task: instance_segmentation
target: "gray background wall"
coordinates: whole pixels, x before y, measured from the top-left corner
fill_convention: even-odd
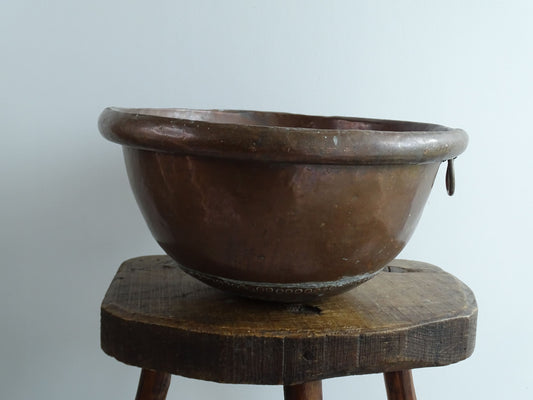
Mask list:
[[[531,128],[533,80],[533,3],[529,1],[268,1],[25,1],[0,3],[0,118],[2,129],[0,168],[0,324],[0,399],[48,399],[133,398],[139,371],[105,356],[99,348],[99,303],[121,260],[139,255],[161,253],[144,224],[128,187],[119,146],[101,139],[96,127],[97,116],[106,105],[128,106],[253,109],[397,119],[433,122],[465,129],[472,138],[467,152],[457,160],[457,195],[449,199],[445,193],[443,167],[417,230],[401,257],[433,262],[458,276],[476,292],[480,308],[477,348],[471,359],[450,367],[414,371],[419,399],[529,398],[532,387],[532,340],[531,272],[533,142]],[[269,399],[282,397],[281,388],[221,385],[174,377],[168,398]],[[324,383],[325,398],[385,398],[381,376],[330,379]]]

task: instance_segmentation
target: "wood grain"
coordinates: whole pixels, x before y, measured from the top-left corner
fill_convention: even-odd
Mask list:
[[[395,261],[375,278],[349,292],[318,302],[302,304],[269,303],[238,297],[212,288],[183,273],[168,256],[147,256],[126,261],[119,269],[103,301],[101,311],[101,346],[106,353],[130,365],[216,382],[293,385],[338,376],[393,371],[450,364],[468,357],[474,349],[477,309],[473,292],[456,278],[437,267],[413,261]]]
[[[385,381],[388,400],[416,400],[416,396],[414,386],[411,370],[400,371],[388,372],[384,374]]]
[[[284,400],[322,400],[322,381],[312,381],[304,383],[295,385],[288,385],[284,386]]]
[[[171,380],[171,375],[167,373],[143,369],[141,372],[139,383],[135,400],[165,400]]]

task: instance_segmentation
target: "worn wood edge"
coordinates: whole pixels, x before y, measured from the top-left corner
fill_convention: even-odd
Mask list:
[[[365,328],[364,334],[386,334],[392,331],[397,332],[414,328],[467,317],[477,316],[477,303],[474,295],[466,285],[456,278],[455,279],[468,290],[464,292],[467,301],[464,308],[453,315],[446,318],[436,319],[426,323],[412,324],[393,329],[373,329]],[[215,335],[222,337],[226,336],[231,337],[251,337],[249,338],[261,337],[267,339],[281,339],[295,337],[300,338],[307,332],[304,330],[300,330],[296,333],[289,332],[280,330],[277,334],[274,330],[264,331],[259,334],[250,333],[250,331],[242,328],[240,332],[232,331],[227,333],[219,332]],[[130,312],[114,303],[102,303],[101,308],[101,312],[106,312],[121,320],[133,323],[138,323],[139,314]],[[142,314],[142,317],[146,324],[155,327],[162,327],[180,330],[182,326],[177,325],[174,318],[153,317],[147,314]],[[330,329],[331,330],[324,329],[322,334],[318,334],[314,331],[310,329],[307,336],[311,338],[319,338],[333,335],[343,337],[351,337],[362,334],[361,329],[350,329],[345,327],[342,334],[338,330]],[[185,321],[179,321],[186,325],[186,332],[210,335],[214,334],[213,328],[208,325],[187,325]],[[221,330],[223,327],[216,327]]]
[[[366,335],[362,338],[338,337],[329,337],[328,340],[345,340],[343,360],[334,365],[327,366],[328,354],[312,362],[307,362],[300,350],[308,348],[321,348],[320,338],[305,338],[290,350],[283,339],[273,338],[266,344],[261,342],[262,337],[256,337],[250,345],[250,337],[226,336],[205,334],[200,336],[180,329],[156,326],[132,321],[124,321],[102,309],[102,323],[101,344],[103,351],[107,354],[126,364],[165,372],[186,377],[223,383],[277,385],[290,385],[342,376],[389,372],[400,370],[449,365],[467,359],[474,352],[477,308],[471,316],[425,324],[398,331],[395,336],[400,340],[409,336],[417,337],[439,329],[439,325],[448,325],[447,330],[454,330],[449,326],[450,322],[464,331],[459,335],[460,342],[455,338],[452,346],[462,349],[454,355],[444,351],[441,357],[421,357],[424,347],[431,348],[439,347],[439,343],[425,342],[426,346],[411,346],[404,351],[408,354],[382,354],[381,358],[370,354],[361,353],[361,347],[373,348],[372,343],[380,343],[385,332],[380,335]],[[239,358],[230,353],[239,347],[239,342],[243,342],[241,348],[253,348],[259,345],[264,347],[263,353],[282,355],[283,361],[267,360],[262,367],[262,359],[254,359],[253,355],[246,354]],[[119,344],[106,335],[118,336],[129,340],[121,340]],[[249,372],[255,368],[251,364],[256,364],[255,369],[260,368],[254,373]],[[440,343],[441,346],[450,346],[450,343]],[[284,366],[292,363],[290,370]],[[165,356],[154,357],[154,353]],[[231,372],[240,368],[239,373]]]
[[[440,273],[445,274],[456,282],[465,296],[465,307],[454,314],[442,320],[458,318],[471,314],[465,311],[474,309],[477,310],[477,303],[474,295],[470,288],[458,278],[435,265],[419,261],[399,259],[395,259],[389,263],[387,267],[407,269],[411,273]],[[142,313],[142,318],[148,323],[153,325],[175,329],[179,329],[185,324],[188,332],[193,332],[201,334],[211,334],[213,330],[212,325],[192,324],[188,321],[178,320],[175,318],[156,317]],[[138,321],[140,314],[128,310],[115,303],[107,301],[107,293],[101,305],[101,309],[109,312],[126,321],[130,321],[134,322]],[[136,260],[153,258],[155,260],[167,259],[174,263],[170,257],[154,255],[150,256],[134,257],[123,262],[119,268],[117,274],[127,264]],[[290,337],[292,333],[284,331],[282,335],[277,335],[272,331],[263,331],[263,337],[268,338],[283,338]],[[247,328],[243,328],[238,332],[239,328],[231,327],[232,332],[227,334],[232,336],[239,335],[245,335],[250,332]],[[352,329],[344,328],[345,336],[352,336],[360,333],[360,329]],[[371,331],[365,328],[366,332],[378,333],[382,332],[386,334],[387,330],[377,329]],[[300,330],[293,335],[300,338],[305,331]],[[327,336],[331,333],[338,334],[338,332],[329,332],[325,330],[323,334],[317,336]],[[321,302],[309,302],[308,304],[312,306],[320,306]],[[309,330],[310,336],[316,337],[316,331]],[[405,325],[405,327],[416,327],[416,325]],[[432,320],[431,323],[437,322],[440,320]],[[198,281],[203,285],[206,283]],[[216,289],[209,288],[213,290],[220,290]],[[221,332],[221,336],[225,335]],[[254,337],[258,335],[250,335]]]
[[[397,356],[386,354],[386,359],[360,353],[361,348],[372,347],[372,341],[378,343],[391,332],[386,330],[374,331],[361,336],[358,332],[349,331],[342,335],[310,336],[298,339],[299,347],[284,345],[298,340],[290,337],[246,335],[231,333],[227,335],[219,334],[214,335],[204,330],[181,329],[173,324],[165,325],[159,317],[143,324],[135,320],[140,316],[123,309],[115,304],[102,304],[101,315],[102,319],[101,342],[104,352],[124,363],[192,378],[224,383],[234,383],[288,385],[298,384],[311,380],[317,380],[340,376],[394,371],[399,370],[446,365],[458,362],[470,356],[474,350],[477,315],[477,306],[474,295],[466,285],[454,276],[443,271],[454,278],[461,286],[465,295],[465,307],[458,314],[451,317],[401,329],[393,329],[397,340],[410,336],[419,337],[428,332],[437,331],[439,324],[449,331],[460,330],[461,340],[454,345],[464,348],[448,357],[425,358],[418,353],[423,349],[413,346]],[[293,368],[287,368],[281,363],[256,367],[256,373],[245,373],[254,366],[234,356],[235,349],[250,347],[256,346],[264,347],[264,351],[272,355],[281,354]],[[308,348],[320,348],[320,341],[333,341],[337,340],[346,341],[341,347],[348,350],[336,365],[326,365],[327,355],[308,363],[297,350]],[[414,273],[421,266],[429,266],[428,272],[440,272],[441,268],[425,263],[398,259],[405,268],[405,261],[409,262]],[[203,356],[197,357],[195,352],[202,349],[202,344],[207,344]],[[178,357],[185,350],[192,357]],[[431,348],[435,346],[430,339],[426,347]],[[256,358],[255,364],[260,365],[262,359]],[[245,359],[251,355],[240,355]],[[243,370],[231,372],[239,367]],[[160,259],[166,256],[152,256]],[[458,326],[450,328],[450,323]]]

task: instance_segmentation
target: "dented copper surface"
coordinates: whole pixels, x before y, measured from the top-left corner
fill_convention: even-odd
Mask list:
[[[164,250],[191,274],[209,284],[247,296],[278,301],[295,301],[334,294],[355,286],[370,278],[400,252],[413,232],[433,184],[440,162],[456,158],[466,147],[468,136],[461,130],[420,123],[339,117],[320,117],[269,112],[166,109],[126,109],[108,108],[101,114],[99,128],[106,138],[122,144],[130,183],[142,213],[154,237]],[[450,169],[447,179],[449,193],[452,173]]]

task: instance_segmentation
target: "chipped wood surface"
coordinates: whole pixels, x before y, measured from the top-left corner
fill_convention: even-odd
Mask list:
[[[413,261],[395,260],[372,280],[346,293],[318,302],[299,304],[269,303],[237,297],[210,287],[183,273],[168,256],[147,256],[129,260],[122,264],[106,294],[101,309],[101,345],[106,353],[130,365],[216,382],[292,385],[337,376],[393,371],[450,364],[468,357],[474,349],[477,309],[475,299],[470,289],[454,277],[435,266]]]

